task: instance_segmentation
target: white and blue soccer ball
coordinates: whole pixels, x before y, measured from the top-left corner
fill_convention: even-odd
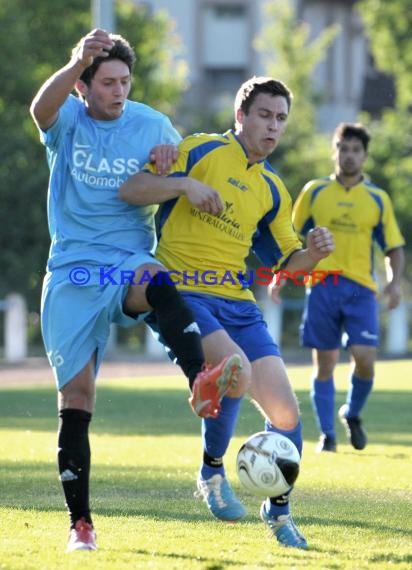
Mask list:
[[[244,487],[254,495],[261,497],[275,497],[285,494],[292,488],[299,474],[300,462],[300,455],[295,445],[287,438],[279,433],[262,431],[254,434],[245,441],[239,450],[236,461],[237,473],[240,480]]]

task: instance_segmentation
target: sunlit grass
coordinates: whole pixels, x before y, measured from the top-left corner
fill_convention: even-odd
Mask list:
[[[244,438],[263,427],[255,408],[247,400],[243,404],[238,426],[226,459],[228,476],[250,512],[244,522],[234,525],[220,523],[210,516],[204,504],[193,497],[194,484],[201,454],[198,420],[188,408],[186,384],[182,377],[99,380],[97,408],[91,431],[92,457],[92,502],[99,549],[96,553],[65,554],[68,525],[55,467],[56,421],[54,387],[0,387],[0,517],[2,532],[0,544],[0,570],[41,570],[81,568],[120,570],[134,568],[205,570],[270,569],[406,569],[412,567],[412,453],[410,361],[379,362],[375,389],[364,415],[370,443],[364,451],[356,452],[347,443],[342,429],[338,428],[338,453],[317,455],[313,451],[318,436],[308,395],[311,371],[309,367],[290,367],[289,371],[301,404],[305,443],[301,474],[292,501],[295,518],[312,547],[306,552],[281,548],[268,535],[258,516],[259,502],[241,489],[235,474],[234,463],[236,452]],[[337,371],[337,407],[344,401],[348,368],[342,364]]]

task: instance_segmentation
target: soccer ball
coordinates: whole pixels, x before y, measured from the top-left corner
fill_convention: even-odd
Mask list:
[[[236,466],[239,479],[246,489],[256,496],[263,497],[277,497],[288,492],[295,482],[299,474],[300,456],[296,446],[287,438],[279,433],[262,431],[252,435],[242,445],[237,455]]]

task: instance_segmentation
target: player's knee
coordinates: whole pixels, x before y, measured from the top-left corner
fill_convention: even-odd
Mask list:
[[[368,379],[368,380],[374,377],[374,364],[369,362],[361,362],[356,364],[356,367],[355,372],[357,377]]]
[[[355,364],[355,374],[362,378],[368,379],[373,378],[374,374],[375,356],[375,351],[369,350],[360,350],[353,353]]]
[[[333,377],[335,367],[335,363],[336,364],[334,360],[326,360],[318,364],[316,371],[316,378],[321,381],[323,380],[327,380]]]
[[[300,414],[298,405],[296,400],[296,402],[285,403],[272,409],[264,409],[264,412],[271,425],[277,429],[284,431],[292,431],[300,424]]]
[[[292,411],[287,411],[279,417],[275,419],[275,423],[271,422],[274,426],[281,430],[287,431],[291,431],[295,429],[298,425],[300,420],[300,416]]]
[[[89,393],[79,392],[65,394],[60,400],[60,409],[64,409],[68,408],[92,412],[94,408],[95,399],[93,395]]]
[[[67,408],[87,411],[91,411],[94,409],[95,399],[95,390],[94,381],[90,382],[81,382],[77,379],[74,379],[66,384],[61,390],[59,396],[59,408],[63,409]]]

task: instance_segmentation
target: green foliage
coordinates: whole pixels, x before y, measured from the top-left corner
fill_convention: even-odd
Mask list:
[[[255,47],[261,52],[262,62],[268,75],[278,78],[285,82],[296,96],[297,102],[294,112],[296,122],[299,123],[299,128],[309,134],[313,129],[315,117],[315,104],[323,96],[316,89],[312,79],[313,70],[323,58],[326,50],[340,29],[336,26],[330,26],[322,31],[321,35],[310,41],[310,26],[305,22],[297,21],[294,7],[289,0],[269,0],[264,5],[264,21],[266,22],[260,35],[255,41]]]
[[[312,78],[315,67],[324,57],[326,50],[333,40],[339,29],[335,26],[328,27],[316,39],[310,40],[310,28],[308,23],[296,21],[295,12],[290,0],[269,0],[264,5],[264,25],[261,33],[255,41],[255,48],[261,52],[266,75],[278,78],[289,86],[294,96],[288,130],[273,158],[274,165],[282,174],[293,197],[295,197],[304,184],[310,179],[328,173],[330,169],[330,140],[316,132],[316,107],[323,95],[317,90]]]
[[[0,298],[10,291],[22,292],[29,300],[32,308],[38,308],[40,285],[44,270],[49,242],[45,210],[47,179],[47,167],[45,163],[44,150],[38,142],[38,137],[28,111],[29,104],[41,81],[55,70],[66,56],[67,46],[73,43],[78,35],[82,33],[87,25],[88,14],[84,12],[83,1],[61,2],[60,11],[70,16],[64,19],[53,17],[60,2],[41,1],[30,3],[19,0],[12,2],[0,0],[0,28],[2,37],[10,39],[4,43],[0,65],[2,80],[2,90],[0,94],[0,128],[3,135],[0,140],[0,151],[2,158],[0,165],[0,177],[2,181],[0,192],[2,204],[0,219],[1,234],[4,244],[0,252],[0,262],[2,269],[2,279],[0,283]]]
[[[359,117],[368,126],[371,136],[368,161],[365,168],[373,182],[387,191],[391,198],[399,225],[406,241],[406,250],[407,258],[411,258],[412,228],[411,218],[412,208],[412,195],[410,191],[412,184],[412,115],[409,111],[399,109],[385,111],[379,120],[371,121],[367,115]],[[406,269],[405,294],[409,297],[412,290],[407,284],[412,275],[410,264],[408,262]]]
[[[120,33],[129,40],[136,53],[136,62],[134,72],[134,81],[131,93],[131,98],[151,105],[169,115],[175,115],[175,106],[179,99],[182,91],[186,88],[187,67],[182,55],[182,46],[180,38],[176,33],[174,23],[164,12],[159,12],[152,15],[148,8],[143,4],[137,7],[135,2],[129,1],[118,2],[117,21],[117,27]]]
[[[0,193],[2,205],[0,216],[2,243],[0,254],[2,277],[0,284],[0,299],[10,291],[20,292],[27,298],[30,311],[39,309],[41,282],[44,274],[49,242],[46,214],[46,198],[48,174],[44,148],[40,143],[37,131],[29,115],[30,102],[43,81],[68,61],[73,45],[91,29],[90,3],[82,0],[36,0],[36,2],[0,0],[0,32],[7,41],[3,42],[0,69],[2,88],[0,95],[0,152],[2,159],[0,166]],[[132,96],[171,114],[185,83],[186,67],[181,59],[175,60],[175,56],[179,56],[181,48],[171,22],[167,21],[164,15],[150,14],[142,4],[138,6],[131,1],[117,2],[116,31],[125,36],[136,49],[137,58]]]
[[[396,86],[396,109],[386,110],[378,120],[373,121],[367,116],[360,118],[369,126],[372,137],[367,168],[373,181],[387,190],[393,201],[395,211],[407,243],[406,249],[408,258],[411,258],[412,228],[412,194],[410,190],[412,183],[412,39],[410,31],[412,27],[412,12],[410,8],[410,0],[395,0],[388,2],[381,0],[361,0],[356,4],[363,20],[370,44],[370,48],[378,68],[392,75]],[[411,278],[410,264],[407,264],[407,276]]]
[[[412,103],[412,13],[410,0],[393,0],[389,2],[385,0],[360,0],[357,4],[357,8],[364,22],[370,39],[370,47],[375,59],[378,68],[394,76],[397,89],[397,103],[399,107],[406,108],[410,107]]]
[[[372,122],[370,127],[371,137],[371,151],[368,163],[368,169],[373,175],[373,181],[377,184],[388,190],[404,230],[409,235],[408,242],[412,237],[412,229],[408,223],[412,209],[412,195],[410,191],[412,184],[412,115],[407,112],[386,110],[381,121]]]

